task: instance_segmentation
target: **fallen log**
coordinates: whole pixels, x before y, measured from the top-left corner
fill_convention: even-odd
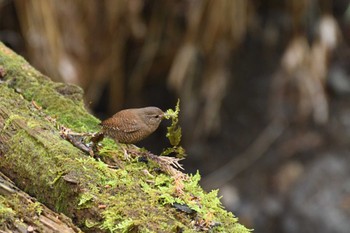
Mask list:
[[[205,193],[198,184],[200,178],[199,174],[187,176],[174,168],[169,174],[157,162],[157,158],[142,149],[135,148],[136,157],[129,161],[124,159],[122,145],[116,145],[111,139],[104,139],[99,147],[99,154],[95,159],[76,147],[62,137],[62,128],[78,133],[97,132],[99,120],[85,110],[82,98],[83,92],[78,86],[53,82],[32,67],[22,58],[0,43],[0,171],[10,178],[18,187],[57,213],[62,213],[70,217],[76,226],[87,232],[192,232],[196,231],[229,232],[249,232],[246,228],[240,224],[233,214],[224,210],[217,196],[217,191]],[[147,162],[140,162],[136,155],[146,155],[151,159]],[[109,166],[109,162],[117,166]]]

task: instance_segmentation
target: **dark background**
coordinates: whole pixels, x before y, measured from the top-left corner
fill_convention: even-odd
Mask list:
[[[205,189],[220,188],[223,204],[238,216],[242,223],[258,232],[349,232],[350,226],[350,142],[350,2],[343,0],[332,1],[312,0],[303,1],[275,0],[180,0],[176,1],[136,0],[123,1],[101,0],[46,0],[26,1],[0,0],[0,40],[24,57],[38,69],[56,81],[74,83],[84,88],[87,109],[103,120],[123,108],[154,105],[163,109],[174,108],[177,98],[181,98],[181,125],[183,129],[183,143],[188,155],[184,163],[187,172],[192,173],[199,170],[202,175],[202,184]],[[165,137],[167,122],[163,122],[155,134],[140,144],[155,153],[160,153],[168,144]]]

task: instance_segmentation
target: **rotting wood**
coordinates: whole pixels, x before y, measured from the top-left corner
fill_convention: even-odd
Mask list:
[[[41,232],[52,233],[56,232],[67,233],[72,233],[83,232],[78,228],[77,228],[67,216],[60,214],[54,212],[31,197],[16,187],[5,175],[0,172],[0,231],[9,232]]]

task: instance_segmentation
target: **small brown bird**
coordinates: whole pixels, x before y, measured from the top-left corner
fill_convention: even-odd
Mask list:
[[[102,127],[102,133],[105,135],[110,137],[116,141],[122,143],[130,144],[138,142],[142,140],[148,136],[155,131],[158,127],[164,116],[164,112],[160,109],[156,107],[147,107],[143,108],[137,108],[121,110],[111,117],[105,120],[101,123]]]

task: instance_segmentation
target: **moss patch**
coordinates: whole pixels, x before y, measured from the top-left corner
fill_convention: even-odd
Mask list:
[[[4,79],[7,85],[23,96],[26,100],[30,101],[34,100],[38,105],[42,107],[44,112],[49,115],[56,118],[59,123],[76,131],[84,132],[91,131],[96,131],[100,128],[97,126],[100,121],[87,112],[83,103],[83,90],[78,86],[53,82],[29,65],[23,58],[15,54],[0,43],[0,64],[6,72]]]

